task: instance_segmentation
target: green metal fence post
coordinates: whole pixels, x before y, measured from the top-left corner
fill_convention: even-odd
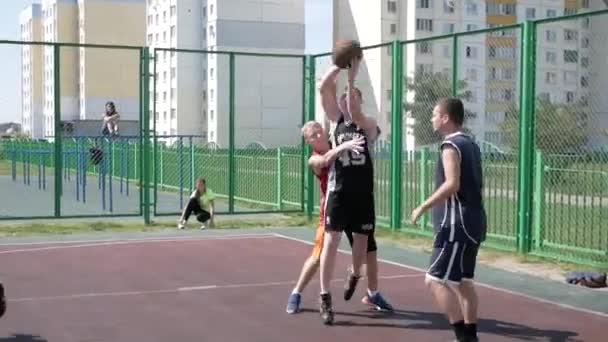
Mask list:
[[[235,187],[236,176],[235,159],[235,57],[234,53],[230,53],[229,56],[229,158],[228,162],[229,166],[229,213],[234,213]]]
[[[543,155],[541,151],[537,150],[535,154],[534,171],[534,188],[533,217],[533,229],[534,233],[533,238],[533,242],[534,248],[538,250],[542,247],[543,233],[543,220],[545,201],[544,179],[545,169]]]
[[[151,77],[153,81],[152,90],[152,112],[153,122],[152,126],[153,142],[153,186],[154,187],[153,194],[153,200],[154,204],[153,211],[154,215],[157,215],[158,195],[158,169],[159,165],[158,150],[157,125],[156,115],[157,109],[157,94],[156,96],[157,88],[157,51],[153,50],[151,58],[153,62],[153,73]]]
[[[455,34],[453,37],[453,45],[452,68],[452,96],[456,98],[458,91],[458,48],[459,50],[458,43],[458,35]]]
[[[530,249],[530,231],[532,210],[531,206],[532,198],[533,159],[534,143],[534,113],[535,97],[534,93],[535,71],[535,23],[531,21],[526,21],[523,26],[522,35],[522,71],[519,124],[519,130],[518,193],[517,245],[519,253],[527,253]]]
[[[428,191],[429,186],[428,177],[428,171],[429,151],[428,147],[426,147],[421,149],[420,154],[420,181],[419,185],[420,189],[419,195],[420,193],[419,203],[423,203],[427,198],[429,196]],[[421,230],[425,230],[428,223],[428,214],[424,214],[420,219],[420,224]]]
[[[306,115],[306,121],[313,120],[315,119],[315,94],[316,90],[315,73],[315,58],[311,56],[306,56],[306,67],[307,71],[305,77],[305,82],[307,91],[306,102],[307,106]],[[308,219],[312,219],[312,215],[314,206],[314,176],[310,168],[306,167],[308,158],[309,158],[312,152],[310,146],[305,145],[304,153],[305,153],[304,163],[306,171],[306,211]]]
[[[283,175],[282,168],[282,152],[281,147],[278,147],[277,150],[277,207],[280,212],[283,209],[282,192]]]
[[[62,152],[61,107],[61,93],[60,89],[61,84],[60,79],[61,79],[60,60],[60,45],[54,45],[53,48],[54,67],[53,71],[54,103],[54,152],[55,156],[54,179],[54,217],[61,217],[61,200],[63,183],[62,182],[62,172],[63,168],[62,161]]]
[[[301,137],[300,147],[300,174],[301,178],[300,191],[300,203],[301,211],[304,212],[306,207],[305,205],[306,201],[306,179],[305,175],[306,171],[306,145],[304,141],[303,137]],[[307,70],[307,55],[302,58],[302,116],[301,121],[302,127],[307,120],[307,111],[308,105],[306,100],[307,98],[308,85]]]
[[[403,71],[403,45],[398,41],[394,41],[392,47],[392,80],[391,137],[391,218],[390,226],[393,230],[401,227],[402,213],[402,155],[403,150],[402,141],[403,133],[402,121],[403,115],[402,111],[403,105],[402,101],[403,97]]]
[[[142,186],[143,191],[144,219],[146,225],[151,224],[150,207],[150,190],[151,186],[150,181],[150,173],[151,169],[150,164],[151,153],[150,138],[150,103],[149,98],[150,66],[150,51],[148,47],[143,47],[143,57],[141,62],[143,63],[143,102],[142,107],[143,141],[142,156],[143,160],[142,171],[141,169],[143,183]]]

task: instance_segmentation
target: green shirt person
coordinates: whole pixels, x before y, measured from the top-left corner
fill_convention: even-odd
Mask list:
[[[188,220],[191,214],[194,213],[198,221],[202,223],[201,229],[205,229],[207,226],[214,227],[214,201],[216,196],[214,192],[206,186],[206,180],[203,178],[199,178],[196,184],[196,188],[191,195],[187,204],[183,211],[178,224],[178,229],[185,229]]]

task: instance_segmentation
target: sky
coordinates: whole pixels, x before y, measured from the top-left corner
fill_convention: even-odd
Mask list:
[[[20,63],[20,48],[15,45],[0,45],[0,73],[3,79],[0,83],[0,123],[7,122],[21,122]],[[314,54],[331,50],[332,28],[332,0],[305,0],[306,34],[306,53]],[[2,11],[0,11],[0,40],[20,40],[19,27],[19,13],[31,3],[41,1],[29,0],[2,0]]]

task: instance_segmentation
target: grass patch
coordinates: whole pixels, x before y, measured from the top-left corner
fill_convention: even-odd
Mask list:
[[[64,221],[42,222],[36,221],[17,223],[0,223],[0,237],[19,237],[49,235],[62,235],[81,234],[101,232],[156,232],[176,229],[176,219],[158,218],[149,225],[145,225],[141,219],[125,220],[112,220],[96,221],[92,220],[84,221]],[[307,218],[302,215],[294,214],[296,215],[264,215],[257,218],[234,216],[219,216],[216,220],[216,229],[234,229],[280,227],[287,227],[306,226],[308,222]],[[190,229],[197,227],[197,223],[190,222]]]

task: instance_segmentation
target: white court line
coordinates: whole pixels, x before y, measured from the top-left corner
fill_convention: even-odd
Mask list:
[[[0,255],[4,254],[27,253],[43,251],[91,247],[120,245],[149,243],[168,242],[196,241],[231,240],[276,238],[275,234],[262,233],[260,234],[249,234],[221,235],[202,237],[204,236],[192,237],[158,238],[121,239],[105,240],[93,240],[83,241],[79,244],[69,245],[65,245],[71,243],[80,243],[78,242],[63,242],[62,245],[55,246],[39,247],[15,249],[11,250],[0,251]],[[54,244],[50,242],[46,244]]]
[[[601,312],[583,308],[576,307],[571,305],[557,302],[521,293],[475,281],[475,285],[483,287],[513,295],[529,299],[548,304],[551,304],[563,308],[581,312],[600,316],[608,318],[608,314]],[[425,274],[428,270],[380,258],[378,258],[378,261],[404,268],[417,271]],[[310,245],[314,245],[314,243],[309,241],[284,235],[279,233],[275,233],[275,236],[286,239]],[[347,250],[339,249],[339,252],[346,254],[352,254]]]
[[[158,236],[126,238],[104,238],[92,239],[70,240],[64,240],[56,241],[52,240],[27,242],[0,242],[0,247],[7,246],[17,246],[40,245],[62,244],[83,243],[98,243],[122,241],[149,241],[173,239],[178,240],[201,240],[225,237],[234,237],[234,238],[255,236],[274,237],[278,237],[273,233],[245,233],[243,234],[195,235],[191,235],[181,236],[177,235],[169,236]]]
[[[292,280],[290,281],[284,281],[257,283],[226,284],[224,285],[207,285],[183,287],[172,289],[158,290],[136,291],[102,292],[89,293],[66,295],[39,297],[29,297],[9,299],[7,301],[13,303],[18,302],[28,302],[47,301],[64,300],[90,298],[101,297],[134,296],[148,295],[153,294],[164,294],[199,291],[207,290],[226,289],[261,287],[281,286],[294,284],[297,282]],[[395,279],[421,277],[423,274],[407,274],[403,275],[381,276],[378,279]],[[344,279],[335,279],[331,282],[339,282],[344,281]]]

